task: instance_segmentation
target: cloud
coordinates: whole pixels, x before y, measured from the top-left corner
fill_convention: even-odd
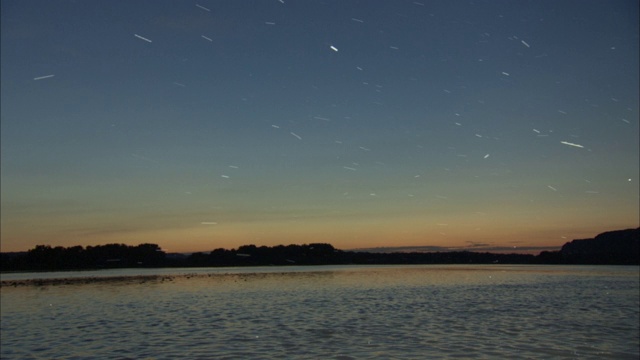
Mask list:
[[[472,241],[468,241],[466,242],[470,245],[468,247],[474,248],[477,247],[486,247],[491,245],[487,243],[481,243]]]

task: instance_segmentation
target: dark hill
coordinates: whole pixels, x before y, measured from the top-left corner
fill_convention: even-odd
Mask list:
[[[560,251],[561,259],[562,263],[571,264],[605,264],[628,265],[640,265],[640,228],[614,231],[602,233],[591,239],[578,239],[565,244]]]

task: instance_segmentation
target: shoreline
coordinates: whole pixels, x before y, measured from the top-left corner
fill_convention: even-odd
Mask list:
[[[33,286],[37,287],[67,285],[81,285],[103,283],[115,283],[119,282],[128,283],[134,283],[159,282],[172,281],[176,279],[176,277],[186,277],[186,275],[136,275],[128,276],[123,276],[86,277],[77,277],[38,279],[8,280],[4,280],[0,281],[0,288],[11,287],[18,287]]]
[[[578,267],[600,268],[615,267],[626,267],[640,270],[640,265],[604,265],[582,264],[386,264],[364,265],[352,264],[354,265],[343,265],[337,270],[333,266],[313,265],[309,266],[237,267],[227,267],[218,272],[190,272],[161,274],[97,275],[85,274],[88,276],[66,276],[46,278],[35,278],[0,280],[0,288],[39,287],[70,285],[89,285],[105,283],[120,283],[124,285],[135,284],[156,283],[160,284],[173,282],[177,280],[224,278],[247,279],[254,276],[262,276],[272,274],[279,274],[305,272],[319,272],[348,270],[349,267],[374,269],[381,268],[406,267],[433,267],[434,270],[453,267],[459,269],[483,271],[504,271],[506,266],[512,271],[529,271],[533,266],[537,271],[552,272],[564,271]],[[69,270],[69,275],[78,272]],[[216,268],[199,268],[201,269],[212,270]],[[171,268],[186,270],[189,268]],[[43,275],[48,272],[38,272]],[[133,270],[137,268],[127,268]]]

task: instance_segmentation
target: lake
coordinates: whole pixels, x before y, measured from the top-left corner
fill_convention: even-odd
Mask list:
[[[588,266],[430,265],[426,266],[335,266],[179,269],[128,269],[79,272],[2,274],[1,305],[1,359],[277,359],[449,359],[453,358],[570,359],[639,359],[640,274],[638,266]]]

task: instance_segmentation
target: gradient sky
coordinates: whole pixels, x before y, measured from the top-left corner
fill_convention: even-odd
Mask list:
[[[1,251],[23,251],[40,244],[59,246],[154,242],[170,252],[207,251],[250,244],[263,245],[327,242],[340,249],[394,247],[462,248],[523,251],[557,247],[574,238],[592,237],[603,231],[639,226],[639,54],[638,1],[564,0],[503,1],[261,0],[234,1],[84,0],[2,0],[1,11]]]

